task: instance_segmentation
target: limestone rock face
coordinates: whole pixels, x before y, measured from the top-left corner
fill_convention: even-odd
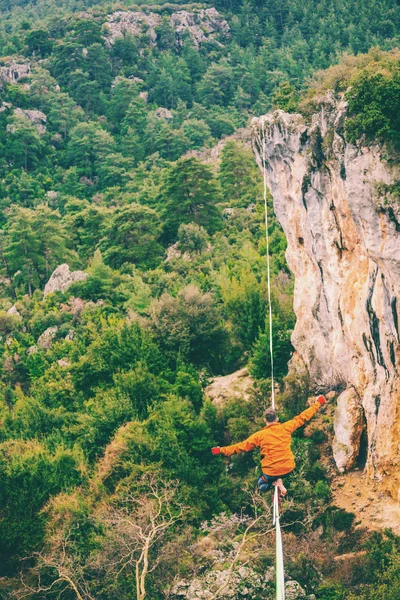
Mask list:
[[[65,263],[57,267],[51,276],[46,285],[44,289],[44,297],[51,293],[58,291],[64,292],[74,283],[85,280],[87,278],[88,274],[81,271],[75,271],[71,272],[68,264]]]
[[[297,362],[301,361],[315,385],[322,389],[352,389],[352,401],[346,396],[339,403],[337,423],[338,444],[352,441],[348,451],[340,455],[341,469],[352,465],[357,449],[360,421],[354,417],[355,397],[365,419],[368,439],[367,474],[382,480],[387,475],[384,486],[397,496],[400,475],[399,464],[400,418],[399,336],[400,250],[400,224],[382,191],[399,177],[385,160],[379,146],[356,147],[347,143],[344,134],[347,104],[329,93],[320,103],[319,109],[308,126],[302,116],[277,111],[252,121],[253,145],[260,168],[265,163],[267,181],[273,197],[275,212],[285,232],[288,243],[287,261],[295,277],[294,304],[297,320],[292,339],[296,352]],[[343,423],[343,414],[347,415],[349,430],[345,432],[339,423]]]
[[[189,34],[196,48],[202,43],[210,39],[214,39],[217,37],[224,37],[230,34],[230,29],[228,23],[218,12],[215,8],[210,8],[206,9],[202,9],[191,12],[183,10],[172,13],[170,20],[170,24],[175,32],[177,45],[182,45],[182,39],[187,32]],[[136,11],[118,11],[108,16],[107,26],[108,30],[106,37],[106,43],[112,45],[116,39],[128,34],[135,36],[143,34],[143,27],[147,27],[146,34],[150,39],[155,45],[157,38],[157,34],[156,30],[162,21],[161,15],[154,13],[147,13]]]

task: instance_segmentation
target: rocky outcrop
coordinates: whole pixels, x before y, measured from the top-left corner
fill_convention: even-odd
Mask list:
[[[20,108],[16,108],[14,111],[14,115],[20,118],[24,118],[28,120],[35,125],[40,134],[43,135],[46,131],[45,122],[46,124],[47,119],[46,115],[42,112],[37,110],[30,110],[26,109],[24,110]],[[7,129],[12,132],[13,125],[9,125]]]
[[[272,600],[276,597],[275,584],[275,571],[274,567],[269,567],[264,574],[257,573],[251,566],[241,566],[230,575],[229,569],[207,571],[205,575],[195,578],[190,581],[182,580],[175,585],[169,597],[173,600],[206,600],[213,597],[216,589],[221,588],[218,598],[225,599],[232,599],[251,600],[257,597]],[[308,596],[299,583],[293,580],[285,582],[285,600],[312,600],[316,596]]]
[[[30,76],[31,70],[30,63],[22,63],[12,62],[6,66],[0,67],[0,81],[4,83],[15,83],[21,79]]]
[[[3,112],[8,111],[12,106],[12,104],[7,102],[2,102],[1,106],[0,107],[0,113]]]
[[[171,25],[175,31],[177,38],[178,44],[182,44],[182,40],[187,32],[190,36],[194,44],[198,48],[203,43],[211,39],[215,40],[218,35],[222,38],[228,36],[230,32],[230,28],[227,22],[218,12],[214,7],[193,12],[183,10],[173,13],[170,20]]]
[[[64,292],[74,283],[85,280],[89,275],[79,270],[71,272],[68,264],[65,263],[57,267],[51,276],[46,285],[44,289],[44,297],[51,293],[53,293],[57,291]]]
[[[230,399],[234,398],[249,401],[253,392],[253,386],[254,382],[249,373],[247,368],[243,368],[235,372],[225,376],[215,377],[210,384],[205,389],[205,395],[213,401],[218,406],[225,404]]]
[[[58,327],[57,326],[53,326],[46,329],[40,336],[37,341],[37,345],[43,349],[49,349],[52,347],[54,339],[55,339],[58,331]]]
[[[177,45],[182,45],[184,36],[188,34],[197,48],[206,41],[221,39],[229,35],[230,31],[228,23],[218,12],[215,8],[208,8],[189,12],[185,10],[178,11],[171,14],[169,21],[170,25],[174,31]],[[112,45],[116,39],[128,34],[134,36],[143,35],[143,30],[154,45],[157,40],[157,28],[162,22],[162,16],[156,13],[151,13],[128,11],[118,11],[108,16],[106,42]]]
[[[179,259],[184,261],[191,262],[201,253],[207,253],[211,252],[212,248],[211,243],[207,243],[205,247],[199,251],[181,251],[181,242],[177,242],[167,248],[166,256],[165,261],[166,263],[172,260]]]
[[[351,403],[347,395],[340,400],[335,428],[337,433],[336,454],[342,469],[351,466],[358,451],[360,418],[365,419],[368,446],[367,471],[369,476],[384,480],[384,486],[397,496],[400,476],[399,464],[400,420],[400,381],[399,372],[400,350],[400,223],[380,196],[380,190],[393,183],[397,177],[378,146],[354,146],[346,142],[344,131],[347,108],[345,100],[327,94],[309,125],[301,116],[277,111],[252,121],[255,154],[262,169],[264,160],[268,184],[273,197],[275,211],[288,240],[287,261],[295,277],[294,304],[297,320],[292,338],[297,363],[302,362],[315,386],[321,389],[351,389]],[[339,444],[346,446],[344,453],[338,451]]]
[[[71,363],[68,359],[62,358],[57,360],[57,364],[62,368],[66,368],[70,366],[71,364]]]
[[[159,107],[155,110],[154,114],[156,117],[165,120],[169,120],[173,119],[173,115],[172,112],[168,109],[163,107]]]
[[[7,314],[10,315],[18,317],[22,317],[14,304],[10,309],[7,310]]]

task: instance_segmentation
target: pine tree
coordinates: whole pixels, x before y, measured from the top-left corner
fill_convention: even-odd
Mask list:
[[[221,199],[221,193],[220,188],[210,168],[195,158],[180,158],[168,171],[162,191],[162,197],[165,203],[164,218],[164,234],[167,241],[171,241],[176,239],[177,232],[180,224],[193,222],[204,227],[211,234],[218,230],[221,224],[221,215],[216,205]]]

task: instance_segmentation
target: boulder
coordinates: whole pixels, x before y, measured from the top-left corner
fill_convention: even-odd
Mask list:
[[[5,111],[11,108],[12,104],[11,103],[3,102],[2,103],[0,107],[0,113]]]
[[[360,441],[361,435],[365,426],[365,422],[360,399],[354,388],[347,388],[338,398],[334,421],[335,438],[333,442],[333,455],[338,469],[342,472],[349,470],[354,466],[360,449]]]
[[[58,330],[58,326],[54,326],[46,329],[37,340],[37,345],[44,349],[48,349],[52,347],[53,342]]]
[[[306,598],[306,593],[299,583],[294,580],[285,582],[285,600],[298,600]]]
[[[69,360],[67,359],[58,359],[57,362],[60,367],[69,367],[71,364]]]
[[[75,331],[71,329],[70,329],[66,336],[65,335],[65,340],[70,341],[72,341],[74,339],[75,335]]]
[[[57,267],[51,276],[46,285],[44,291],[44,297],[51,293],[53,293],[57,291],[64,292],[74,283],[85,280],[89,275],[79,270],[71,272],[68,264],[65,263]]]
[[[155,114],[155,116],[161,119],[168,120],[173,119],[173,115],[171,111],[169,109],[162,107],[158,107],[160,108],[157,108],[154,114]]]
[[[20,317],[21,316],[19,312],[15,306],[14,304],[9,310],[8,308],[7,314]]]

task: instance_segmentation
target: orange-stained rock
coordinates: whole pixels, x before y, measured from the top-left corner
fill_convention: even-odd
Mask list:
[[[397,497],[400,477],[400,414],[400,337],[400,216],[386,188],[400,177],[385,159],[385,154],[379,146],[353,146],[346,142],[344,132],[347,103],[329,92],[320,102],[319,109],[308,124],[302,116],[277,111],[252,121],[253,145],[259,165],[262,169],[264,154],[267,179],[273,198],[275,211],[288,239],[287,261],[295,277],[294,304],[297,320],[292,339],[296,352],[310,374],[312,384],[323,389],[350,389],[353,399],[357,397],[367,429],[368,443],[367,472],[369,476],[385,480],[384,487]],[[348,416],[350,430],[345,433],[341,425],[336,427],[343,439],[336,438],[336,456],[342,469],[353,465],[359,437],[360,419],[354,416],[354,403],[340,401],[336,423]],[[346,438],[349,443],[347,458],[342,453],[339,461],[338,445]]]

